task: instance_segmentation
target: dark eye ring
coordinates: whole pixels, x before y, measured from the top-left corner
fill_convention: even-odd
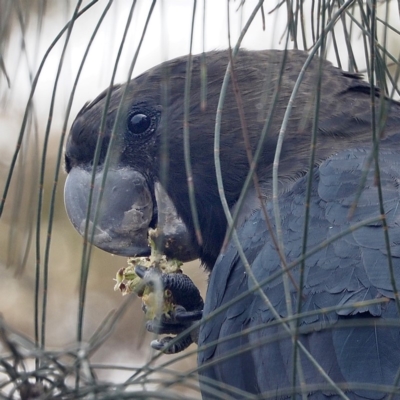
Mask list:
[[[137,135],[143,134],[147,132],[151,126],[152,124],[152,118],[149,116],[141,112],[139,112],[130,116],[128,122],[128,127],[131,133]]]

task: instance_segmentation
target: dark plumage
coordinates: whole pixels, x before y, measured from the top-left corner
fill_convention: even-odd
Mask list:
[[[300,350],[297,357],[301,366],[293,384],[293,344],[282,324],[276,324],[276,312],[281,318],[289,317],[281,274],[281,262],[260,208],[254,188],[249,190],[237,224],[240,241],[253,272],[275,310],[256,291],[243,295],[255,286],[245,269],[232,240],[220,255],[227,225],[216,182],[213,149],[216,110],[223,78],[229,58],[227,51],[207,53],[207,108],[200,108],[200,55],[193,58],[189,121],[191,160],[196,201],[203,241],[201,248],[196,241],[189,200],[183,148],[183,105],[187,57],[178,58],[152,69],[124,85],[113,88],[107,115],[104,137],[97,174],[100,182],[112,128],[116,124],[116,141],[111,153],[111,173],[93,243],[115,254],[133,255],[146,253],[146,228],[157,226],[158,216],[165,212],[157,199],[155,187],[160,181],[162,133],[167,135],[168,172],[165,189],[175,208],[186,236],[190,255],[198,254],[211,273],[204,311],[205,317],[238,296],[242,298],[202,324],[199,339],[199,364],[201,378],[203,397],[216,397],[209,387],[213,386],[233,397],[243,397],[243,392],[258,394],[267,392],[273,398],[291,397],[294,385],[299,392],[301,383],[305,384],[304,392],[312,399],[340,398],[336,390]],[[286,263],[294,263],[302,255],[306,187],[309,172],[313,177],[307,252],[360,221],[380,215],[373,163],[353,217],[349,219],[348,214],[356,196],[371,150],[371,89],[359,76],[344,72],[317,58],[308,67],[295,100],[287,128],[279,165],[279,200]],[[381,220],[377,220],[329,244],[306,259],[300,309],[305,315],[299,316],[300,341],[330,377],[351,398],[381,399],[395,382],[400,363],[400,331]],[[269,217],[275,227],[275,219],[271,203],[272,167],[278,134],[293,87],[308,55],[300,51],[266,51],[252,52],[241,50],[234,62],[253,154],[270,111],[272,120],[258,165],[257,174]],[[74,210],[87,207],[87,200],[80,196],[89,179],[106,94],[104,93],[80,112],[71,130],[66,149],[66,168],[74,177],[66,186],[66,202],[71,220],[81,233],[86,216]],[[380,154],[383,203],[389,228],[391,258],[395,277],[400,276],[399,249],[399,155],[400,105],[374,91],[377,118],[384,114],[385,125]],[[222,113],[220,155],[225,193],[230,209],[237,202],[249,168],[235,95],[230,83]],[[318,123],[315,168],[308,172],[318,75],[321,68],[323,74]],[[297,310],[300,269],[298,264],[290,272],[289,286],[293,312]],[[358,306],[353,302],[383,298],[383,303]],[[126,88],[126,96],[120,111],[120,120],[115,121],[122,94]],[[315,311],[336,306],[346,307],[323,313]],[[114,192],[123,192],[126,185],[125,201],[121,201]],[[101,191],[96,183],[95,202]],[[278,93],[277,104],[272,104],[276,89]],[[129,185],[130,177],[135,180],[134,190]],[[119,216],[112,218],[114,206]],[[239,334],[228,341],[228,335]],[[370,384],[382,385],[373,389]]]

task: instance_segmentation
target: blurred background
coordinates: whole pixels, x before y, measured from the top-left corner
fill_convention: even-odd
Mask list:
[[[296,48],[312,50],[325,28],[327,34],[324,56],[343,69],[363,73],[369,79],[371,29],[376,26],[375,45],[378,60],[377,77],[389,96],[399,97],[397,89],[400,23],[398,3],[394,1],[277,1],[235,0],[190,1],[184,0],[153,1],[0,0],[0,188],[4,197],[0,207],[0,349],[0,398],[33,398],[36,390],[43,397],[50,396],[39,389],[16,390],[16,379],[5,365],[13,365],[15,370],[48,371],[51,361],[44,361],[45,355],[54,355],[71,368],[65,374],[73,391],[76,365],[108,365],[109,369],[84,370],[83,374],[92,385],[103,385],[117,392],[114,398],[121,398],[115,385],[120,384],[138,392],[166,387],[165,395],[200,398],[195,378],[179,382],[179,372],[184,374],[196,368],[196,348],[193,344],[182,357],[162,356],[155,359],[150,347],[151,335],[145,332],[140,301],[132,297],[116,320],[106,340],[93,347],[99,327],[108,327],[107,318],[113,310],[120,310],[127,300],[113,290],[115,273],[126,264],[126,259],[91,248],[87,281],[82,271],[83,240],[68,221],[63,204],[63,189],[65,178],[62,153],[65,139],[74,117],[86,102],[93,99],[109,85],[125,29],[127,36],[116,72],[115,83],[127,81],[130,64],[138,51],[132,77],[163,61],[186,54],[226,48],[235,45],[246,24],[251,23],[240,46],[250,49]],[[184,266],[184,272],[192,278],[205,295],[207,276],[197,261]],[[136,369],[163,367],[141,380],[126,381]],[[81,318],[83,345],[77,347],[79,314]],[[78,302],[82,290],[86,290],[85,304]]]

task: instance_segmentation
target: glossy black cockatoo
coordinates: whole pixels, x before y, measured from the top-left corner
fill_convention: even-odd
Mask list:
[[[68,175],[65,191],[67,211],[75,227],[82,235],[86,226],[92,227],[92,243],[106,251],[122,256],[141,256],[149,254],[149,229],[159,229],[164,236],[164,252],[183,261],[200,258],[210,275],[198,340],[198,364],[203,398],[243,398],[252,394],[268,398],[348,399],[382,399],[392,392],[399,399],[400,349],[399,301],[395,293],[400,284],[400,104],[386,97],[355,74],[345,72],[316,57],[305,67],[303,76],[297,81],[309,55],[301,51],[253,51],[239,50],[228,74],[226,92],[220,95],[230,58],[228,51],[215,51],[191,58],[190,83],[186,72],[189,60],[187,56],[163,63],[124,84],[108,89],[81,110],[72,126],[66,147],[65,164]],[[86,221],[92,173],[94,180],[93,205],[102,196],[101,204]],[[234,230],[228,228],[227,210],[234,215]],[[248,176],[254,157],[258,157],[252,176]]]

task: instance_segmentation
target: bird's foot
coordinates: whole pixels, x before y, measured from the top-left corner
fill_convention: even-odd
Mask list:
[[[152,342],[151,346],[156,349],[164,352],[167,354],[174,354],[183,350],[189,346],[193,341],[197,343],[198,329],[195,329],[186,334],[183,333],[195,322],[202,318],[202,312],[204,304],[199,291],[190,278],[181,272],[167,273],[162,273],[160,269],[153,267],[148,268],[138,265],[135,268],[135,272],[138,277],[142,279],[144,285],[150,289],[146,293],[146,289],[142,295],[143,305],[143,310],[149,320],[146,324],[146,329],[150,332],[158,334],[166,334],[181,335],[180,338],[169,336]],[[157,305],[155,301],[148,301],[152,298],[150,294],[158,290],[163,292],[161,311],[154,310]]]

